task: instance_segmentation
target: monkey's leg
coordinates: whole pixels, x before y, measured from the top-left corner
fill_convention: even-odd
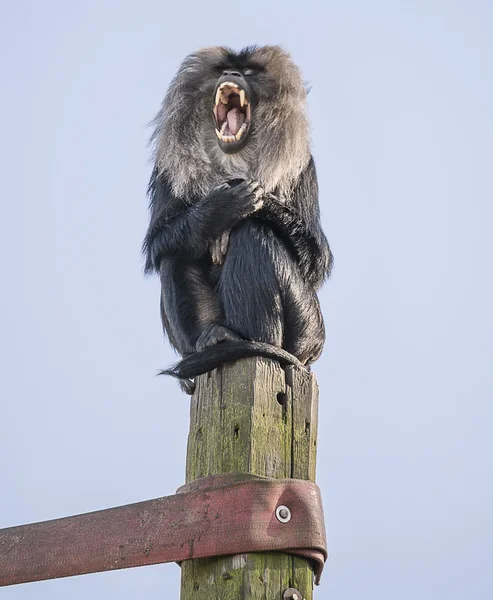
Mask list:
[[[200,262],[191,263],[174,259],[162,259],[160,271],[162,288],[161,313],[164,328],[173,346],[184,356],[224,340],[239,340],[239,336],[222,325],[222,317],[213,288],[206,275],[207,265]]]
[[[294,355],[304,364],[309,364],[317,360],[322,352],[325,341],[325,329],[318,297],[311,283],[301,275],[298,266],[288,254],[280,253],[278,263],[279,284],[283,298],[284,316],[284,333],[283,348]]]
[[[294,257],[269,227],[254,221],[248,221],[232,232],[228,251],[218,287],[218,294],[226,326],[230,326],[248,339],[266,342],[282,348],[295,355],[303,363],[313,362],[321,353],[325,339],[324,326],[317,296],[311,284],[303,278]]]
[[[265,342],[280,347],[283,339],[283,310],[281,293],[270,249],[274,236],[270,228],[247,220],[231,232],[228,250],[218,284],[218,297],[226,326],[232,328],[247,339],[255,341]]]

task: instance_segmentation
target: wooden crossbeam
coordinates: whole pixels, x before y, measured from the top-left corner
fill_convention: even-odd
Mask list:
[[[187,483],[175,495],[71,517],[0,530],[0,586],[166,562],[182,563],[182,600],[197,600],[205,595],[221,600],[240,598],[255,600],[282,597],[312,599],[313,574],[318,581],[327,554],[323,513],[318,487],[313,483],[315,474],[318,392],[313,374],[290,366],[284,370],[269,360],[254,358],[241,361],[200,377],[191,406],[191,421],[187,461]]]

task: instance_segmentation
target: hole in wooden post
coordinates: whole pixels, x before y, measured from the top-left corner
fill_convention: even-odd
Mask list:
[[[308,436],[310,433],[310,429],[311,425],[309,421],[305,421],[305,432]]]
[[[234,428],[234,438],[237,439],[238,439],[239,435],[240,426],[238,425],[237,424]]]
[[[277,393],[277,401],[281,406],[285,406],[286,402],[286,395],[284,392],[281,392]]]

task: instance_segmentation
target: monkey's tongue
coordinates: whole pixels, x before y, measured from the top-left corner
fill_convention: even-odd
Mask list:
[[[236,135],[241,127],[245,119],[245,115],[241,112],[239,108],[234,108],[228,111],[227,116],[228,127],[232,135]]]

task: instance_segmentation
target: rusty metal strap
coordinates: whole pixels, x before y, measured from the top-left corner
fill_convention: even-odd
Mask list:
[[[312,562],[317,584],[327,555],[323,510],[319,490],[315,483],[295,479],[280,480],[251,476],[224,475],[205,478],[184,486],[174,495],[115,508],[54,520],[0,530],[0,587],[22,583],[138,566],[252,552],[280,551],[305,557]],[[275,513],[280,506],[288,507],[289,511],[282,510],[281,521]]]

